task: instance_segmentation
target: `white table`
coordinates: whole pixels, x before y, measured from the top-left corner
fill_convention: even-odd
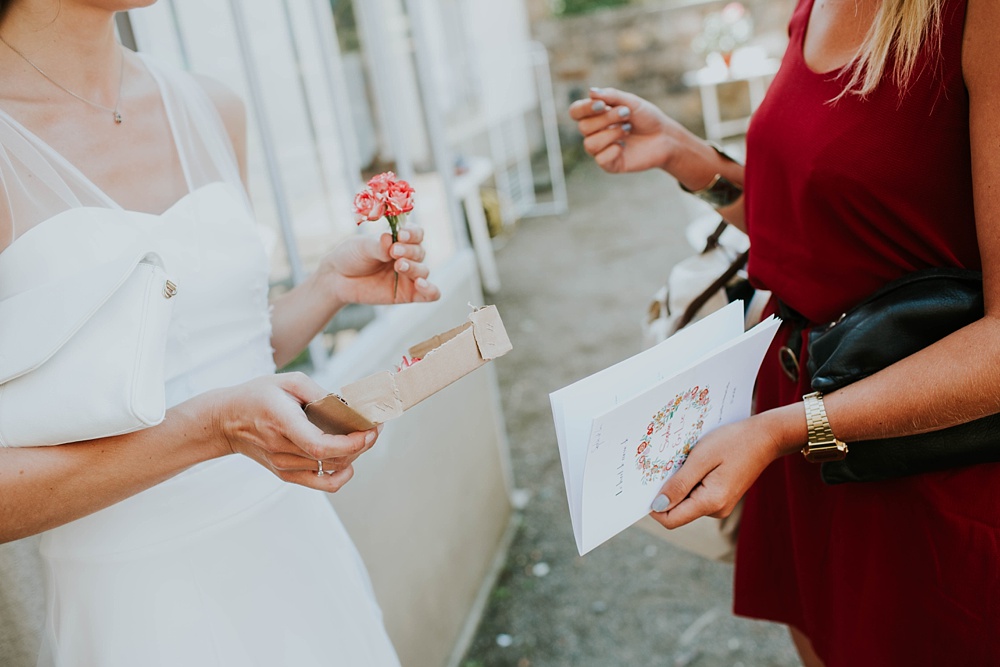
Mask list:
[[[490,159],[482,157],[467,158],[467,170],[455,176],[453,182],[454,194],[462,203],[469,230],[472,243],[480,270],[483,290],[489,293],[497,293],[500,288],[500,280],[487,221],[480,194],[480,188],[493,174],[493,165]]]
[[[745,134],[751,116],[722,120],[718,95],[718,86],[735,82],[745,82],[748,88],[751,114],[756,110],[763,98],[771,78],[777,70],[780,63],[777,59],[756,57],[740,59],[738,53],[734,55],[731,67],[726,67],[720,58],[717,62],[698,70],[685,73],[683,80],[686,85],[699,88],[701,99],[706,138],[712,141],[720,142],[727,137]]]

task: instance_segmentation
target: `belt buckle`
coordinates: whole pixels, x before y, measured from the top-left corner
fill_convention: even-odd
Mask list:
[[[800,365],[796,352],[786,345],[779,347],[778,356],[779,362],[782,369],[786,376],[792,381],[798,383],[800,375]]]

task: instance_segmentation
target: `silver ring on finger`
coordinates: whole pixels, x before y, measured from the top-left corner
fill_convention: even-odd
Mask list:
[[[320,477],[324,476],[325,472],[323,468],[323,461],[319,459],[318,464],[317,476]]]

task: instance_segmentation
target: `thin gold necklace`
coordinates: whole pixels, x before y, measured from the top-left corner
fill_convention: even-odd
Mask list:
[[[10,44],[0,35],[0,42],[2,42],[29,65],[51,83],[70,95],[75,98],[92,106],[112,114],[114,123],[119,125],[123,123],[123,118],[119,110],[120,105],[123,81],[124,63],[124,52],[121,53],[118,95],[115,104],[113,108],[107,107],[87,99],[68,89],[53,79],[17,49]]]

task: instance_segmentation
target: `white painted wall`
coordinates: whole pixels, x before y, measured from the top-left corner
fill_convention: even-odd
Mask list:
[[[509,458],[494,365],[505,362],[501,357],[429,398],[387,425],[375,448],[357,462],[355,479],[331,498],[369,568],[389,633],[405,667],[440,667],[445,664],[469,617],[482,611],[473,607],[481,587],[490,584],[488,576],[511,516],[509,500]],[[365,329],[350,351],[317,378],[323,386],[338,387],[381,370],[394,367],[409,346],[465,322],[471,303],[482,303],[475,262],[471,250],[462,250],[437,276],[445,297],[433,305],[419,304],[398,308]]]

